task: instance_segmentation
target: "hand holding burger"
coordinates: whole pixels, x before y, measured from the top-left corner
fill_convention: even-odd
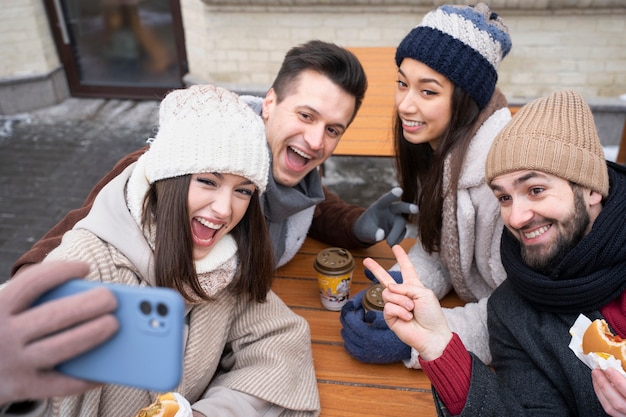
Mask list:
[[[622,370],[626,370],[626,341],[619,336],[614,334],[609,328],[605,320],[601,319],[595,319],[588,327],[583,336],[582,343],[583,354],[595,353],[606,359],[611,355],[622,363]]]
[[[622,340],[620,336],[613,334],[605,321],[601,319],[594,321],[591,320],[583,314],[580,314],[575,322],[570,329],[571,339],[569,347],[577,357],[591,369],[602,369],[600,370],[615,369],[626,379],[626,347],[621,347],[626,345],[626,340]]]

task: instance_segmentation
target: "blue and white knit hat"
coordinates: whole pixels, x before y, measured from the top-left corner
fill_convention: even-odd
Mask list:
[[[412,58],[425,64],[445,76],[475,100],[481,110],[486,106],[493,95],[498,77],[497,70],[500,62],[509,52],[512,46],[508,30],[499,16],[483,3],[479,3],[475,6],[464,6],[444,5],[426,14],[421,23],[410,31],[397,48],[395,58],[398,68],[404,58]]]

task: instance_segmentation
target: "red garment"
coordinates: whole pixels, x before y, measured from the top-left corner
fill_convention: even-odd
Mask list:
[[[419,362],[438,394],[450,413],[454,415],[460,414],[464,408],[468,393],[471,379],[471,357],[457,334],[453,332],[453,337],[441,356],[433,361],[425,361],[419,358]],[[621,296],[600,309],[600,311],[614,331],[621,337],[626,339],[626,291]]]
[[[610,326],[622,339],[626,339],[626,292],[623,292],[621,296],[617,298],[610,303],[600,308],[600,311]]]
[[[446,347],[442,355],[437,359],[430,361],[425,361],[419,358],[419,362],[422,368],[429,378],[433,386],[441,400],[452,415],[457,415],[461,413],[465,405],[469,391],[471,378],[472,360],[470,355],[457,333],[453,333],[453,337]]]

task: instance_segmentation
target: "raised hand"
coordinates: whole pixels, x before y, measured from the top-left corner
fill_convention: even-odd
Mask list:
[[[385,321],[391,330],[405,343],[416,349],[424,360],[433,360],[440,356],[451,339],[452,335],[438,300],[434,293],[423,286],[414,267],[403,248],[396,245],[391,248],[399,264],[403,279],[401,284],[396,283],[386,270],[371,258],[366,258],[363,263],[386,288],[382,294],[385,303],[384,312]]]
[[[626,416],[626,377],[622,376],[617,370],[613,369],[602,370],[600,369],[594,369],[592,372],[592,378],[594,390],[603,408],[608,415],[615,417],[619,416],[621,417]]]
[[[0,366],[0,404],[28,399],[36,399],[74,394],[94,388],[97,384],[68,377],[53,370],[57,364],[86,351],[103,342],[118,330],[118,322],[111,313],[118,305],[112,292],[104,288],[95,289],[30,308],[31,304],[46,291],[70,279],[84,276],[89,270],[88,264],[76,262],[48,262],[24,268],[0,290]]]
[[[356,221],[353,227],[353,231],[356,237],[361,241],[365,243],[376,243],[386,238],[389,245],[392,246],[400,243],[406,234],[406,219],[403,214],[413,214],[417,213],[417,205],[399,200],[404,191],[399,187],[394,187],[392,190],[382,196],[367,209]]]

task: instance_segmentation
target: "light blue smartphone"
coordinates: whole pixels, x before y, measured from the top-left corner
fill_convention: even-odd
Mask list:
[[[114,284],[75,279],[67,282],[43,294],[34,305],[81,292],[99,286],[105,286],[115,294],[119,306],[114,313],[120,325],[118,332],[110,339],[95,348],[65,362],[57,366],[57,370],[72,377],[109,384],[116,384],[163,392],[171,391],[179,384],[182,374],[183,352],[184,302],[180,294],[172,289]]]

